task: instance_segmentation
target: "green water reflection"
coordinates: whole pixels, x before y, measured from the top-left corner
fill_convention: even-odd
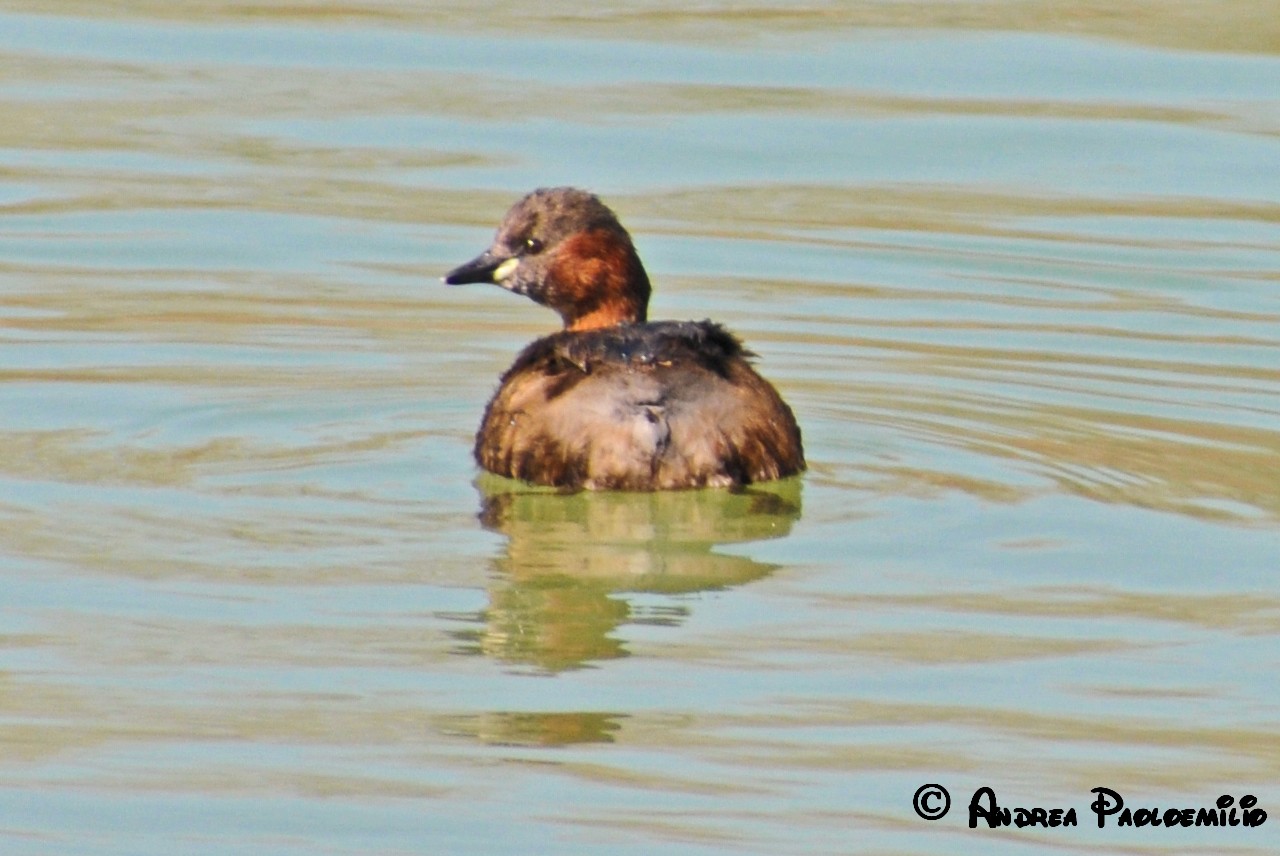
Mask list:
[[[627,622],[679,624],[687,608],[676,601],[664,610],[637,615],[622,593],[686,594],[741,585],[768,575],[776,566],[719,550],[722,546],[785,537],[802,513],[802,483],[799,478],[735,491],[703,490],[645,493],[580,492],[568,495],[524,487],[504,479],[484,475],[478,483],[483,497],[479,517],[484,527],[503,534],[509,540],[495,563],[488,608],[478,617],[484,628],[457,633],[466,650],[483,653],[507,663],[529,665],[555,672],[626,655],[626,648],[614,631]]]

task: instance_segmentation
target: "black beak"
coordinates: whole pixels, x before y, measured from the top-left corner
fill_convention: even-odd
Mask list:
[[[455,268],[445,275],[444,282],[450,285],[477,283],[496,284],[493,275],[496,270],[506,259],[496,257],[489,249],[473,259]]]

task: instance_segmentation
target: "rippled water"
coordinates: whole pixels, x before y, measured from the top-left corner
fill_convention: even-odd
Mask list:
[[[0,14],[0,850],[6,854],[649,853],[1271,853],[1280,848],[1280,21],[1271,2],[712,4],[495,4],[122,2],[6,3]],[[445,289],[438,275],[483,248],[506,205],[532,186],[589,185],[620,211],[656,281],[653,318],[718,318],[743,336],[800,417],[812,470],[805,477],[747,492],[556,496],[475,475],[470,438],[498,374],[555,316],[493,288]],[[1132,807],[1210,807],[1220,794],[1253,794],[1274,819],[1258,829],[1098,829],[1088,806],[1098,785],[1118,790]],[[1077,829],[968,829],[967,803],[983,784],[1008,805],[1076,808]],[[930,823],[911,810],[916,788],[936,781],[952,792],[953,812]]]

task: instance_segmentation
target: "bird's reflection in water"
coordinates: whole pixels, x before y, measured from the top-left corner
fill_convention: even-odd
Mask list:
[[[568,711],[542,712],[524,712],[495,711],[442,717],[439,722],[440,729],[446,733],[469,737],[491,745],[554,747],[588,743],[612,743],[627,716],[621,713]]]
[[[801,513],[801,481],[795,478],[734,491],[699,490],[646,493],[584,492],[566,495],[525,486],[486,475],[478,483],[482,497],[480,519],[485,527],[509,537],[505,552],[496,558],[488,609],[476,617],[481,626],[458,634],[464,650],[552,673],[626,655],[625,642],[614,632],[625,623],[677,624],[688,611],[688,601],[675,597],[664,603],[640,606],[631,603],[628,594],[651,593],[677,595],[738,585],[768,575],[776,566],[716,551],[716,547],[786,536]]]

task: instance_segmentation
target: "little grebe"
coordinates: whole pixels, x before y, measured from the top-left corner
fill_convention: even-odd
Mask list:
[[[533,342],[515,360],[486,409],[473,451],[484,470],[534,483],[576,489],[650,490],[740,485],[794,475],[805,468],[800,431],[789,407],[747,361],[752,355],[723,327],[711,322],[645,322],[651,285],[627,231],[597,196],[571,187],[534,190],[510,208],[488,250],[445,275],[446,284],[493,283],[555,310],[563,317],[564,330]]]

